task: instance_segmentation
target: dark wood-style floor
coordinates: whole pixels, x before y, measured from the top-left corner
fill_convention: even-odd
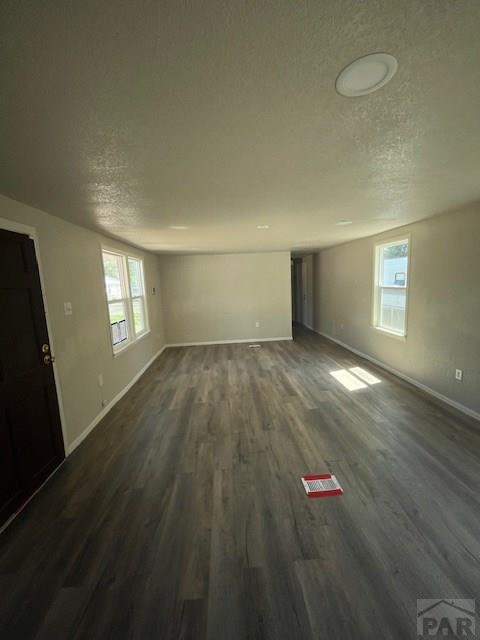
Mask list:
[[[0,636],[5,639],[67,640],[116,638],[220,640],[255,639],[405,639],[415,637],[417,598],[478,597],[480,582],[480,424],[444,409],[408,385],[310,332],[302,332],[294,342],[265,343],[257,351],[242,344],[168,349],[78,449],[0,538]],[[346,493],[341,497],[309,501],[298,479],[302,474],[334,470]],[[380,377],[381,383],[351,392],[342,387],[328,372],[358,365]]]

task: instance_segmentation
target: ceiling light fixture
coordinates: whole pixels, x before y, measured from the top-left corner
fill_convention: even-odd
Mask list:
[[[384,53],[374,53],[359,58],[355,60],[343,69],[338,76],[336,82],[336,89],[339,94],[348,97],[356,97],[366,95],[379,89],[392,79],[396,72],[398,67],[398,62],[392,55]]]
[[[169,228],[173,230],[185,230],[189,229],[189,227],[185,225],[170,225]]]
[[[346,226],[354,223],[350,220],[341,220],[336,223],[336,226]]]
[[[257,229],[261,230],[265,229],[269,229],[270,227],[270,225],[266,225],[266,224],[264,225],[257,225]]]

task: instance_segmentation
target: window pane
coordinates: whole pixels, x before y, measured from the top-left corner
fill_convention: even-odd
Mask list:
[[[381,248],[381,257],[380,284],[386,286],[406,286],[407,282],[408,245],[408,241],[402,242],[404,243],[387,246]]]
[[[379,325],[384,328],[404,334],[405,328],[406,289],[380,289],[380,320]]]
[[[145,324],[144,303],[143,298],[137,298],[132,300],[133,313],[135,334],[139,334],[145,330]]]
[[[121,275],[122,271],[122,260],[121,256],[116,255],[109,253],[103,253],[103,260],[105,279],[105,284],[108,300],[115,300],[123,298],[122,291],[122,279]]]
[[[128,265],[130,282],[131,294],[132,297],[140,296],[144,295],[142,277],[141,261],[133,258],[128,257]]]
[[[112,344],[115,346],[127,340],[128,338],[127,322],[126,311],[124,302],[115,302],[113,303],[109,303],[109,312],[112,337]]]

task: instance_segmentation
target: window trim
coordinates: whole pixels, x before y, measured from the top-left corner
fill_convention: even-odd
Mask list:
[[[410,260],[411,252],[411,234],[407,233],[399,236],[384,239],[383,241],[375,243],[373,249],[374,273],[372,303],[372,321],[371,326],[374,330],[391,337],[405,341],[408,333],[408,323],[409,295],[411,276]],[[407,265],[406,282],[406,286],[396,285],[383,286],[379,284],[380,280],[380,267],[381,269],[380,250],[383,248],[403,244],[408,243]],[[380,291],[383,289],[398,289],[405,290],[405,323],[403,331],[396,331],[379,325],[380,309]]]
[[[128,304],[132,317],[132,325],[134,336],[135,336],[133,341],[140,338],[144,335],[150,332],[150,327],[147,302],[147,290],[145,280],[144,262],[142,258],[129,253],[124,255],[126,255],[125,266],[127,273],[129,292]],[[139,262],[140,266],[141,284],[142,282],[143,295],[137,296],[132,295],[132,290],[130,278],[130,273],[128,265],[128,260],[130,259],[135,260]],[[137,299],[143,299],[144,315],[145,329],[137,334],[135,331],[135,325],[133,317],[133,301]]]
[[[143,257],[133,252],[128,252],[106,245],[102,244],[100,248],[100,256],[102,268],[103,280],[103,285],[106,307],[106,313],[108,334],[113,355],[114,358],[127,350],[151,332],[147,296],[147,288]],[[109,300],[105,280],[106,275],[104,266],[103,257],[104,253],[112,254],[121,258],[122,270],[121,277],[122,283],[126,290],[122,292],[122,296],[125,292],[128,297],[123,297],[116,300]],[[110,318],[109,303],[122,302],[125,304],[127,325],[127,340],[122,342],[117,346],[113,344],[111,325]],[[129,258],[139,261],[140,265],[143,291],[143,296],[132,296],[132,293],[128,263]],[[132,300],[143,298],[145,317],[145,328],[141,333],[135,334]]]

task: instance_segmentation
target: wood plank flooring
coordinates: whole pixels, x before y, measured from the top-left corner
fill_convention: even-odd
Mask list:
[[[4,640],[188,639],[201,640],[286,639],[405,639],[416,637],[416,598],[480,596],[480,424],[443,408],[402,381],[312,333],[303,330],[294,342],[265,343],[257,350],[242,344],[167,349],[0,537],[0,635]],[[340,497],[309,501],[298,479],[302,474],[333,470],[346,492]],[[329,372],[359,365],[379,378],[380,383],[349,392]]]

